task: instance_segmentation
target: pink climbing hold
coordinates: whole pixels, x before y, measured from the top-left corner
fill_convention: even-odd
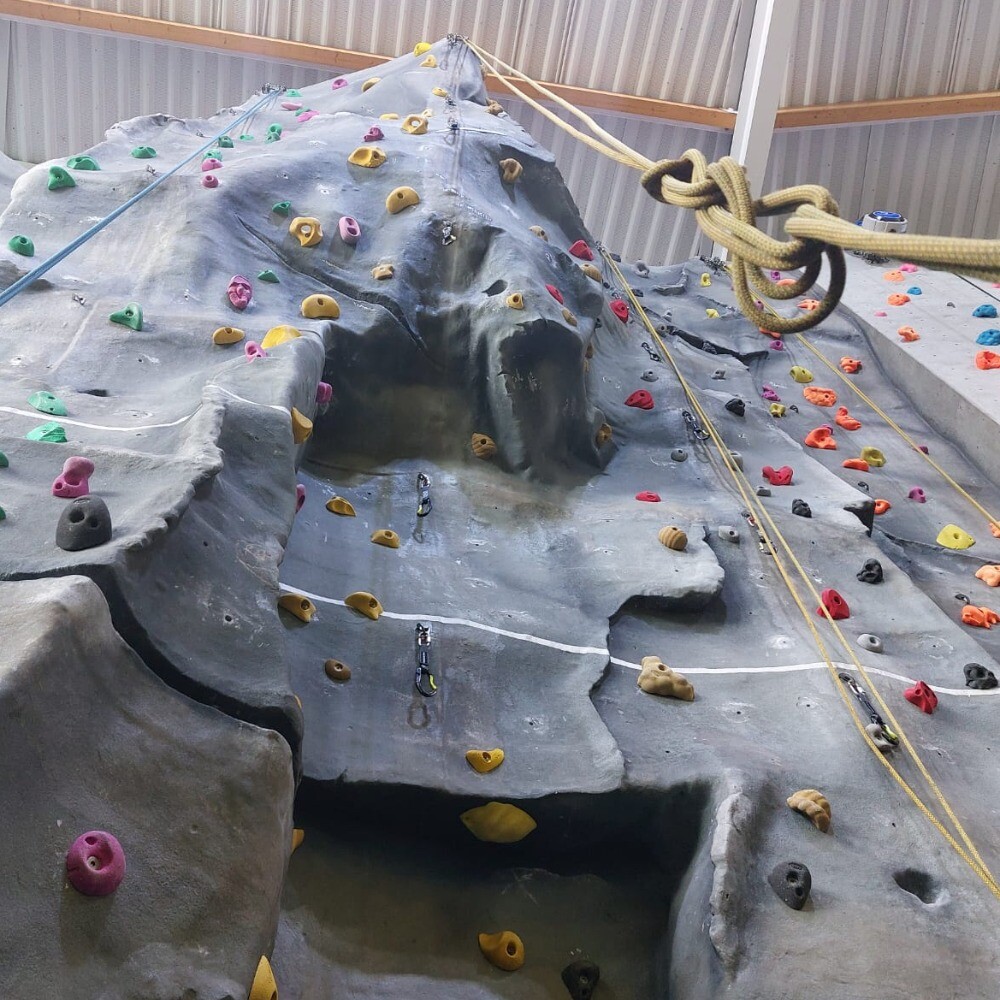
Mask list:
[[[648,491],[641,491],[634,496],[637,501],[656,503],[661,501],[660,495],[654,492]]]
[[[924,490],[919,487],[912,487],[908,493],[908,498],[919,503],[926,503],[926,495]]]
[[[204,187],[210,189],[218,188],[219,182],[218,178],[213,174],[208,173],[203,176],[201,182]]]
[[[548,292],[552,295],[555,300],[561,304],[564,302],[563,297],[559,290],[554,285],[546,284],[545,286]]]
[[[899,266],[898,270],[905,273],[913,273],[918,271],[918,267],[911,263],[903,263]]]
[[[315,401],[320,405],[328,405],[332,398],[332,386],[324,381],[320,381],[317,386]]]
[[[771,402],[780,402],[780,397],[774,389],[768,385],[764,385],[761,392],[762,398]]]
[[[938,699],[934,691],[924,681],[918,681],[915,685],[904,690],[904,698],[927,714],[932,714],[938,703]]]
[[[817,609],[817,614],[823,617],[823,608],[825,608],[831,618],[835,620],[842,619],[846,619],[850,617],[850,611],[847,603],[841,595],[835,590],[831,588],[827,588],[822,591],[820,596],[822,607]]]
[[[924,454],[929,454],[928,447],[925,443],[917,446],[917,450],[918,450]]]
[[[351,217],[345,216],[339,220],[338,227],[339,233],[344,243],[351,246],[356,245],[360,238],[361,234],[361,229],[357,220]]]
[[[348,85],[348,81],[344,78],[337,78],[332,81],[331,85],[331,89],[335,90],[340,89]]]
[[[882,310],[877,310],[873,313],[875,317],[883,318],[888,315],[886,311]]]
[[[613,299],[610,304],[611,311],[616,315],[616,317],[624,323],[629,321],[629,311],[628,306],[623,300],[617,299]]]
[[[207,172],[222,169],[223,163],[215,157],[209,157],[202,161],[201,168],[202,172]]]
[[[118,888],[125,875],[126,863],[124,852],[119,841],[109,833],[97,830],[88,832],[75,839],[66,856],[66,873],[68,881],[81,894],[98,897],[110,895]]]
[[[281,109],[292,111],[296,111],[302,108],[302,102],[290,101],[285,101],[281,103]]]
[[[588,261],[592,261],[594,256],[592,251],[585,241],[581,240],[577,240],[568,248],[568,252],[575,257]]]
[[[782,351],[785,349],[782,341],[778,339],[775,339],[770,342],[769,346],[771,350],[778,351]]]
[[[762,469],[762,476],[767,479],[772,486],[787,486],[792,484],[793,470],[790,466],[783,466],[776,470],[770,466],[764,466]]]
[[[77,498],[89,495],[89,476],[93,474],[95,466],[91,460],[78,456],[71,456],[65,461],[61,475],[57,477],[53,483],[51,490],[53,496],[65,498]]]
[[[654,408],[654,401],[649,391],[641,389],[632,393],[625,401],[625,405],[646,410],[650,410]]]
[[[317,116],[319,112],[309,110],[298,113],[296,117],[297,122],[302,123],[306,122]]]
[[[246,309],[252,297],[252,286],[249,280],[245,277],[241,275],[234,275],[227,288],[227,293],[230,301],[234,308],[241,310]]]
[[[384,139],[384,134],[380,127],[376,126],[371,126],[364,135],[363,141],[368,142],[379,141]]]
[[[266,352],[261,348],[257,342],[249,341],[245,345],[244,349],[245,357],[249,363],[259,358],[267,358]]]
[[[305,502],[306,496],[306,489],[304,485],[300,483],[296,485],[296,513],[298,513],[302,508]]]

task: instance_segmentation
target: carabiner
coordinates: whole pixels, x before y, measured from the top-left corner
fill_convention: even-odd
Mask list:
[[[425,697],[431,697],[437,693],[437,685],[433,674],[430,669],[429,653],[430,647],[430,635],[428,627],[418,622],[415,629],[416,665],[414,681],[417,692]]]
[[[417,517],[425,517],[431,512],[432,504],[430,493],[431,480],[427,475],[421,472],[417,476],[418,505],[417,512]]]

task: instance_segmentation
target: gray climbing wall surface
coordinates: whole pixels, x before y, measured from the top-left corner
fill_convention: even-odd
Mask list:
[[[246,998],[261,954],[270,955],[281,997],[524,998],[570,995],[561,971],[578,959],[599,964],[598,998],[994,996],[999,976],[994,897],[901,791],[858,733],[813,635],[791,600],[676,378],[575,209],[551,156],[494,105],[465,46],[446,40],[365,73],[278,95],[214,146],[208,143],[260,98],[200,122],[154,116],[120,124],[92,151],[27,172],[0,220],[0,284],[4,287],[192,153],[205,152],[2,309],[0,523],[2,739],[7,740],[0,823],[8,851],[0,982],[5,997]],[[737,312],[727,275],[709,262],[619,266],[727,444],[735,452],[818,590],[834,590],[858,654],[988,865],[997,858],[996,688],[966,688],[965,663],[997,672],[998,631],[963,622],[968,609],[997,603],[977,569],[1000,562],[1000,542],[973,510],[799,341],[773,342]],[[956,443],[939,435],[881,368],[863,326],[843,309],[808,338],[826,358],[859,360],[850,377],[988,509],[997,491]],[[66,851],[87,830],[112,833],[125,856],[124,880],[109,895],[87,898],[66,882]],[[833,823],[824,832],[785,801],[812,788],[829,800]],[[857,674],[824,618],[814,618],[836,670]],[[476,938],[503,930],[522,943],[505,957]],[[956,549],[936,540],[947,524],[973,535],[975,548]],[[903,694],[922,680],[938,707],[926,715]],[[847,506],[880,499],[872,536]],[[889,752],[907,781],[928,792],[899,748]],[[75,518],[81,494],[105,501],[112,537],[94,504]],[[881,583],[856,578],[867,560],[881,562]],[[304,844],[291,855],[293,801]]]

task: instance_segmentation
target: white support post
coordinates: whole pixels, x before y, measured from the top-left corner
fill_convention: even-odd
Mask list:
[[[8,78],[12,70],[11,48],[12,44],[11,25],[10,20],[2,19],[0,23],[0,152],[5,152],[7,148],[7,118]]]

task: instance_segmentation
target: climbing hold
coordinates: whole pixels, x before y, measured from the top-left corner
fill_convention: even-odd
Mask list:
[[[910,297],[903,293],[894,293],[888,296],[888,304],[894,306],[900,306],[904,305],[910,301]]]
[[[269,143],[281,140],[283,130],[281,125],[277,123],[274,123],[268,126],[265,142]]]
[[[888,281],[896,283],[902,282],[906,278],[901,270],[891,270],[883,274],[883,278]]]
[[[446,98],[449,96],[447,91],[441,87],[434,87],[431,93],[435,96]]]
[[[966,681],[966,686],[978,690],[984,690],[996,688],[999,685],[997,679],[993,672],[981,665],[976,663],[968,663],[963,668]]]
[[[35,250],[34,245],[31,239],[23,235],[16,235],[11,237],[8,243],[8,247],[14,252],[20,255],[28,257],[33,257]]]
[[[258,273],[258,280],[268,283],[279,283],[280,280],[274,271],[270,269],[266,269]]]
[[[126,858],[120,842],[110,833],[94,830],[83,834],[76,839],[67,852],[65,862],[67,879],[74,888],[83,895],[98,897],[107,896],[114,892],[122,882],[126,871]]]
[[[572,1000],[592,1000],[593,995],[600,978],[600,970],[598,965],[588,960],[576,960],[565,967],[561,973],[561,978],[569,993]]]
[[[33,429],[26,433],[25,438],[29,440],[50,443],[65,443],[67,439],[65,430],[61,425],[56,422],[48,422]]]
[[[325,507],[329,512],[344,516],[356,516],[355,510],[350,502],[344,498],[339,496],[335,496],[326,502]]]
[[[776,470],[769,466],[762,467],[762,474],[772,486],[787,486],[792,484],[793,470],[790,466],[783,466]]]
[[[883,310],[874,310],[874,316],[882,318],[886,317],[888,314]]]
[[[629,318],[629,312],[628,305],[622,300],[616,299],[611,301],[610,306],[611,310],[622,323],[627,323]]]
[[[377,529],[372,534],[370,538],[371,542],[378,545],[395,549],[398,549],[400,545],[400,539],[398,534],[394,531],[390,529]]]
[[[558,303],[562,304],[564,302],[562,295],[556,287],[547,283],[545,286],[546,289]]]
[[[876,584],[882,582],[883,578],[883,569],[879,560],[872,558],[865,561],[862,569],[857,572],[856,576],[859,581],[871,584]]]
[[[920,339],[920,335],[910,326],[902,326],[898,328],[897,333],[904,342],[913,342]]]
[[[572,255],[583,260],[591,261],[594,259],[593,252],[585,241],[581,239],[576,241],[568,248],[568,252]]]
[[[492,934],[480,933],[478,937],[479,947],[488,961],[496,967],[505,971],[515,971],[521,968],[524,962],[524,950],[523,943],[518,935],[511,931],[505,931]]]
[[[648,491],[641,491],[634,496],[637,501],[656,503],[661,501],[660,495],[654,492]]]
[[[252,286],[249,280],[245,277],[241,275],[236,275],[231,278],[227,288],[227,295],[233,307],[241,311],[246,309],[252,297]]]
[[[227,326],[217,328],[212,335],[212,340],[215,345],[229,345],[243,340],[245,335],[243,330]]]
[[[600,425],[597,430],[595,436],[595,445],[599,448],[611,441],[613,433],[610,425],[605,422]]]
[[[341,661],[334,659],[327,659],[324,664],[324,670],[326,675],[331,681],[342,682],[348,681],[351,676],[351,669]]]
[[[938,698],[932,689],[924,681],[918,681],[915,685],[904,690],[904,698],[927,714],[932,714],[938,703]]]
[[[51,488],[52,495],[64,498],[76,498],[85,496],[89,494],[89,477],[94,471],[94,463],[88,458],[77,456],[70,456],[64,463],[61,475],[56,478]]]
[[[340,89],[348,85],[348,82],[345,78],[341,77],[339,78],[335,78],[331,83],[331,89],[335,90]]]
[[[28,398],[28,403],[37,410],[55,416],[65,416],[68,412],[64,403],[57,397],[51,393],[46,391],[37,391]]]
[[[602,276],[600,271],[593,263],[585,263],[580,266],[582,272],[594,281],[602,282]]]
[[[700,276],[700,285],[703,287],[708,287],[712,284],[710,276],[707,272],[703,272]]]
[[[131,155],[136,158],[142,159],[155,158],[157,154],[154,148],[150,146],[138,146],[131,151]]]
[[[373,278],[377,280],[386,280],[394,278],[394,265],[390,263],[381,263],[372,268],[371,273]]]
[[[296,514],[302,509],[306,499],[306,489],[304,485],[300,483],[296,485]]]
[[[806,298],[799,302],[798,308],[805,311],[814,311],[818,310],[821,304],[820,300],[810,298]]]
[[[288,612],[305,623],[309,623],[317,610],[312,601],[303,595],[295,593],[288,593],[281,596],[278,601],[278,607]]]
[[[357,244],[361,234],[361,229],[357,220],[351,217],[345,216],[339,220],[338,227],[339,234],[343,242],[348,245],[353,246]]]
[[[768,401],[775,402],[780,401],[780,397],[772,387],[768,385],[763,385],[761,392],[762,398]]]
[[[74,179],[65,168],[58,166],[50,166],[48,170],[48,179],[47,186],[49,191],[75,187],[76,183]]]
[[[807,502],[801,499],[794,499],[792,503],[791,512],[795,515],[810,519],[812,515],[811,509]]]
[[[718,537],[723,540],[736,544],[740,544],[740,537],[739,533],[735,527],[727,525],[720,525],[717,530]]]
[[[337,319],[340,315],[340,309],[338,303],[331,296],[322,294],[312,294],[303,300],[300,307],[301,314],[307,318],[324,318]]]
[[[676,526],[666,526],[661,528],[658,534],[658,538],[662,545],[674,551],[685,551],[688,540],[686,533]]]
[[[213,174],[205,174],[202,178],[201,182],[204,187],[211,189],[218,187],[219,183],[218,178]]]
[[[837,620],[848,619],[850,615],[848,604],[838,592],[830,587],[820,591],[821,607],[816,612],[819,616],[824,616],[824,608],[832,619]]]
[[[497,453],[497,448],[493,439],[484,434],[478,433],[473,433],[471,440],[471,444],[472,450],[476,457],[485,460],[492,458]]]
[[[813,375],[809,370],[801,366],[793,366],[789,373],[796,382],[803,383],[808,383],[813,381]]]
[[[746,404],[741,398],[735,397],[725,403],[725,409],[729,412],[739,417],[745,416]]]
[[[989,329],[980,333],[976,339],[976,343],[985,346],[995,346],[1000,345],[1000,330],[996,329]]]
[[[489,99],[486,107],[486,111],[488,114],[497,115],[504,113],[504,109],[500,103],[493,99]]]
[[[564,307],[561,312],[564,319],[570,326],[577,327],[577,318],[568,308]]]
[[[883,653],[883,643],[879,637],[872,634],[866,633],[859,636],[857,641],[860,646],[870,652],[879,653]]]
[[[772,495],[771,491],[768,487],[762,486],[758,486],[755,491],[757,496],[764,497],[769,497]]]
[[[965,549],[970,547],[976,543],[972,536],[954,524],[947,524],[941,530],[936,539],[936,544],[953,549]]]
[[[436,68],[438,64],[436,59],[433,54],[428,54],[425,58],[420,64],[421,67],[430,68]]]
[[[847,408],[844,406],[840,406],[837,411],[835,417],[835,423],[844,429],[851,431],[859,429],[862,425],[860,421],[849,415]]]
[[[695,696],[693,685],[681,674],[668,667],[657,656],[644,656],[641,661],[641,670],[636,684],[645,692],[658,696],[669,697],[690,702],[694,700]]]
[[[918,286],[912,286],[907,289],[907,293],[912,296],[918,296],[922,294],[922,289]]]
[[[782,340],[772,340],[769,345],[769,349],[776,351],[780,351],[784,350],[784,346]]]
[[[504,183],[511,184],[515,183],[521,176],[523,171],[523,166],[517,159],[511,158],[507,158],[499,161],[499,165],[501,172],[501,178]]]
[[[1000,623],[1000,616],[991,609],[983,606],[977,606],[968,604],[963,607],[961,615],[961,620],[963,624],[990,629],[995,624]]]
[[[377,620],[382,613],[383,609],[379,601],[371,594],[367,592],[354,592],[345,597],[345,605],[357,611],[372,620]]]
[[[811,386],[807,386],[803,391],[804,398],[809,402],[817,406],[824,407],[830,407],[836,404],[837,400],[837,395],[835,391],[830,389]]]
[[[421,41],[416,44],[413,51],[414,56],[418,57],[430,51],[432,47],[431,43],[425,41]]]
[[[301,337],[301,332],[296,328],[289,325],[278,325],[268,330],[261,342],[261,347],[266,350],[272,348]]]
[[[417,205],[420,200],[419,195],[412,187],[402,186],[394,189],[388,196],[386,200],[386,209],[391,214],[395,214],[403,210],[408,207]]]
[[[223,153],[218,149],[213,149],[206,152],[203,156],[203,161],[210,159],[217,159],[221,162]]]
[[[848,356],[844,356],[840,360],[839,364],[842,370],[848,374],[855,374],[863,368],[863,364],[859,359],[855,359]]]
[[[1000,368],[1000,355],[992,351],[984,350],[978,352],[975,356],[975,364],[978,369],[983,370],[987,370]]]
[[[315,400],[318,405],[325,406],[330,403],[332,396],[332,387],[328,382],[320,381],[317,385]]]
[[[290,415],[292,428],[293,440],[295,444],[302,444],[311,436],[313,429],[313,424],[311,420],[305,416],[296,408],[292,407]]]
[[[546,231],[539,226],[536,225],[529,227],[529,231],[547,242],[548,238]]]
[[[249,341],[245,344],[244,351],[246,359],[251,362],[259,358],[263,358],[267,357],[266,353],[260,348],[259,344],[253,341]]]
[[[507,296],[505,301],[507,306],[511,308],[520,310],[524,308],[524,303],[523,294],[520,292],[514,292]]]
[[[837,444],[832,435],[832,429],[827,425],[821,425],[807,433],[803,441],[807,447],[823,450],[837,450]]]
[[[711,379],[720,380],[725,379],[726,374],[724,369],[717,369],[712,372]]]
[[[354,165],[373,169],[378,167],[385,163],[387,159],[385,152],[379,147],[375,146],[362,146],[356,148],[348,157],[348,162]]]
[[[79,551],[102,545],[111,540],[112,534],[112,524],[110,514],[106,504],[101,498],[93,495],[86,495],[75,499],[63,509],[57,522],[55,542],[58,547],[66,551]]]
[[[925,503],[927,498],[924,490],[919,487],[912,487],[908,493],[908,498],[919,503]]]
[[[294,853],[301,845],[304,841],[305,837],[305,831],[300,828],[293,828],[291,844],[291,853]]]
[[[786,411],[785,405],[780,403],[770,403],[769,411],[772,417],[780,418],[785,415]]]
[[[975,574],[976,578],[987,584],[988,586],[995,587],[1000,586],[1000,565],[992,564],[987,564],[979,568]]]
[[[114,312],[109,316],[110,321],[119,324],[126,326],[136,331],[141,331],[143,327],[143,314],[141,306],[137,303],[129,301],[123,309]]]
[[[502,764],[505,756],[503,749],[498,748],[491,750],[479,750],[471,749],[466,752],[465,758],[471,767],[478,773],[483,774],[491,772]]]
[[[653,409],[655,404],[651,395],[648,390],[640,389],[632,393],[625,401],[626,406],[648,410]]]
[[[201,168],[201,172],[206,173],[220,169],[224,166],[221,161],[212,157],[210,157],[202,161]]]
[[[9,461],[6,455],[0,450],[0,468],[9,468]]]
[[[249,995],[247,1000],[278,1000],[278,987],[270,964],[266,956],[261,956],[254,976]]]
[[[866,446],[861,449],[861,459],[867,462],[870,467],[881,468],[887,463],[884,454],[878,449],[871,446]]]
[[[69,158],[67,161],[67,167],[71,169],[96,171],[100,170],[98,163],[90,155],[82,155]]]
[[[471,809],[461,814],[460,819],[473,835],[481,841],[495,843],[513,843],[522,840],[536,828],[537,824],[527,812],[511,804],[492,801],[485,805]]]
[[[811,889],[811,874],[807,866],[799,862],[793,861],[778,863],[768,877],[768,882],[779,898],[792,909],[797,911],[802,909],[808,899]]]
[[[274,204],[271,209],[272,213],[286,217],[289,215],[291,208],[291,202],[286,200],[287,201],[281,201]]]
[[[366,132],[363,137],[363,142],[369,142],[384,140],[384,134],[381,128],[376,125],[372,125]]]
[[[297,238],[303,247],[311,247],[320,243],[323,237],[321,225],[318,219],[311,217],[295,217],[289,227],[289,232]]]
[[[996,318],[998,314],[996,306],[991,304],[984,304],[975,308],[972,314],[974,318]]]
[[[830,828],[832,816],[830,804],[823,794],[815,789],[804,789],[794,793],[786,801],[789,807],[809,818],[815,827],[822,832],[827,832]]]
[[[280,104],[282,109],[292,111],[297,111],[302,108],[302,102],[292,101],[285,101]]]
[[[876,516],[884,514],[891,508],[891,504],[888,500],[881,498],[876,498],[874,501],[874,511]]]
[[[869,472],[869,466],[867,462],[862,459],[853,458],[842,461],[842,467],[858,471],[865,472]]]
[[[218,143],[219,147],[224,148],[234,148],[234,141],[230,136],[226,135],[219,136]]]
[[[707,307],[705,311],[707,318],[714,319],[719,318],[720,315],[717,309]]]

